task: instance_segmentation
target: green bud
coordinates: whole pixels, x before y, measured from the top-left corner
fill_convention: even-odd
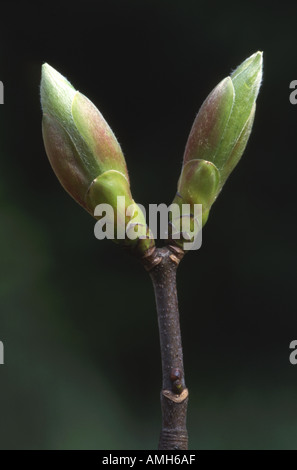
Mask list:
[[[153,246],[153,237],[146,224],[145,218],[143,213],[139,206],[134,202],[130,191],[129,182],[123,174],[115,170],[110,170],[103,173],[94,180],[89,188],[86,198],[87,209],[92,213],[98,204],[109,204],[114,210],[113,219],[107,222],[112,224],[117,233],[123,233],[126,231],[127,236],[124,240],[120,239],[115,241],[122,243],[126,246],[142,253]],[[119,201],[118,198],[122,196],[124,203],[122,207],[118,205]],[[133,231],[137,233],[137,237],[132,238],[131,234]]]
[[[257,52],[242,63],[231,75],[220,82],[205,100],[193,124],[185,150],[182,171],[178,186],[178,192],[174,201],[180,204],[203,204],[202,216],[203,224],[206,222],[210,208],[221,190],[224,183],[239,161],[245,149],[252,127],[255,111],[255,104],[262,78],[262,52]]]
[[[170,218],[170,235],[176,245],[186,250],[187,245],[183,242],[193,241],[193,239],[201,229],[200,221],[195,219],[195,215],[194,204],[202,204],[202,226],[206,223],[210,208],[216,198],[220,180],[219,171],[212,162],[200,160],[191,160],[184,165],[182,171],[178,184],[178,189],[172,204],[177,204],[179,208],[179,213],[183,215],[177,217],[172,214]],[[188,227],[191,232],[191,235],[183,230],[182,223],[188,218]],[[188,203],[189,207],[183,206]]]
[[[246,145],[237,146],[239,140],[247,142],[251,129],[254,113],[255,102],[258,94],[262,76],[262,52],[257,52],[241,64],[231,75],[220,82],[205,100],[194,122],[186,147],[184,157],[184,163],[194,159],[202,159],[213,162],[221,172],[221,186],[223,185],[230,173],[238,162]],[[233,151],[236,146],[241,148],[241,152],[236,151],[236,158]],[[228,166],[229,159],[232,154],[233,164]]]
[[[232,82],[234,87],[235,95],[234,103],[228,124],[222,139],[222,143],[215,156],[214,162],[221,172],[221,187],[224,183],[229,175],[240,159],[247,143],[251,131],[255,110],[255,104],[258,94],[262,78],[262,52],[257,52],[241,64],[231,75]],[[228,165],[232,155],[232,165]],[[243,142],[239,146],[239,140]],[[237,151],[234,150],[237,146]]]
[[[193,213],[194,204],[202,204],[202,222],[204,226],[207,219],[210,208],[216,198],[220,180],[220,176],[219,171],[213,163],[203,160],[192,160],[184,165],[178,184],[177,193],[173,202],[179,205],[181,210],[181,205],[185,203],[190,204],[191,213]]]
[[[46,63],[42,68],[41,91],[41,101],[43,113],[43,121],[42,126],[45,149],[52,167],[61,184],[69,194],[93,216],[95,207],[99,204],[104,203],[110,204],[116,213],[117,207],[117,196],[125,196],[126,200],[125,206],[136,205],[131,196],[128,173],[125,160],[119,144],[111,129],[101,114],[88,98],[74,89],[67,79]],[[142,240],[136,238],[135,240],[125,239],[122,244],[136,248],[138,252],[143,252],[154,243],[152,239],[146,238]],[[148,231],[141,210],[139,209],[139,218],[130,216],[125,218],[125,228],[133,218],[133,222],[139,223],[139,227],[146,227],[142,231],[148,236]],[[134,212],[138,212],[136,208]]]

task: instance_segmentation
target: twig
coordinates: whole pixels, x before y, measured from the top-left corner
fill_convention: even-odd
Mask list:
[[[176,273],[177,267],[184,254],[182,250],[173,246],[150,250],[142,260],[145,267],[149,273],[153,283],[156,301],[159,329],[162,364],[162,386],[161,397],[162,419],[162,428],[158,448],[162,450],[184,450],[188,449],[188,436],[186,426],[186,418],[188,399],[188,391],[185,384],[183,357],[176,286]]]

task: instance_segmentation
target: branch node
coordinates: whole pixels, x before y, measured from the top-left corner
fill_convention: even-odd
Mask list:
[[[177,266],[180,262],[180,259],[173,254],[172,253],[169,257]]]
[[[175,403],[181,403],[188,398],[189,394],[188,389],[186,388],[180,393],[182,394],[174,394],[172,391],[168,390],[162,390],[162,395]]]
[[[141,259],[142,263],[143,264],[145,269],[149,272],[150,271],[157,265],[162,261],[162,257],[158,256],[157,253],[158,253],[156,247],[151,247],[153,248],[148,249],[145,253]]]
[[[178,265],[183,258],[185,254],[185,252],[179,247],[175,245],[168,245],[169,250],[173,253],[169,256],[172,261],[177,265]]]

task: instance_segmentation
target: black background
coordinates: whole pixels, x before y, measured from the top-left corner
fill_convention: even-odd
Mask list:
[[[0,447],[4,449],[149,449],[157,446],[160,425],[159,394],[161,378],[157,324],[152,287],[143,267],[110,241],[97,241],[93,234],[94,220],[66,194],[50,168],[42,143],[39,89],[41,64],[47,61],[96,104],[115,133],[125,153],[134,199],[148,207],[148,203],[170,203],[174,196],[187,137],[199,107],[213,87],[254,51],[264,50],[264,72],[253,131],[242,160],[226,184],[204,229],[202,249],[187,255],[179,268],[178,285],[187,383],[191,395],[188,420],[191,449],[258,449],[297,448],[296,368],[289,362],[289,343],[297,338],[295,301],[296,281],[296,211],[297,107],[289,103],[289,83],[297,77],[296,7],[274,4],[192,1],[100,1],[74,3],[3,4],[0,34],[0,78],[4,84],[5,102],[0,108],[0,202],[1,206],[0,337],[5,347],[5,365],[0,366]]]

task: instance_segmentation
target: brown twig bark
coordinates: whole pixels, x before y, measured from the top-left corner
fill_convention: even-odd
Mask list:
[[[154,248],[148,252],[143,260],[143,264],[149,273],[153,283],[156,301],[160,339],[162,366],[162,389],[161,394],[162,426],[158,448],[162,450],[184,450],[188,449],[188,436],[186,426],[186,419],[188,400],[188,391],[185,384],[182,346],[181,337],[178,304],[176,285],[176,273],[177,267],[184,254],[182,250],[173,246],[169,246],[162,248]]]

